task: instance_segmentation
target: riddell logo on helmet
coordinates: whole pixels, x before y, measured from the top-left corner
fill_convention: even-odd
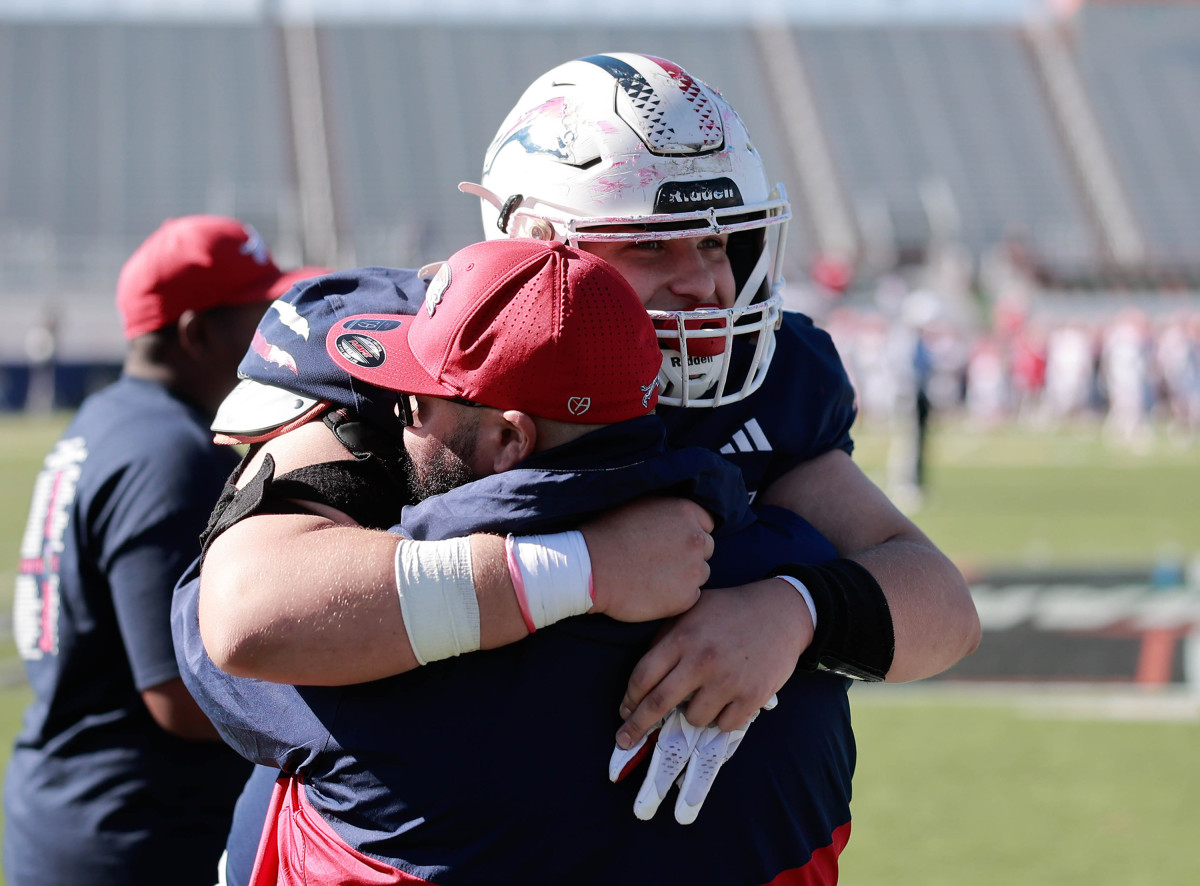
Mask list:
[[[689,367],[701,365],[708,365],[714,363],[717,357],[712,356],[693,356],[689,355],[688,362]],[[672,356],[669,361],[673,367],[678,368],[682,366],[682,360],[680,356]]]
[[[711,207],[720,208],[742,206],[743,202],[738,186],[729,177],[697,182],[667,182],[660,187],[655,199],[655,214],[682,212]]]

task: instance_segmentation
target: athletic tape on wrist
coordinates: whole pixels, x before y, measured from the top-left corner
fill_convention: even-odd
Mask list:
[[[414,656],[421,665],[480,649],[480,616],[472,572],[469,537],[439,541],[416,541],[401,539],[396,549],[395,566],[397,590],[406,630]]]
[[[777,577],[789,576],[801,582],[810,593],[817,615],[813,641],[799,659],[798,669],[811,671],[820,668],[865,681],[882,681],[891,667],[895,645],[893,625],[889,606],[882,589],[872,575],[856,561],[837,559],[818,566],[791,564],[780,567],[772,574]]]
[[[790,585],[800,594],[808,609],[809,610],[815,634],[818,621],[816,607],[811,594],[805,585],[797,579],[788,575],[778,575],[776,577],[786,582]]]
[[[507,536],[505,546],[508,566],[518,604],[527,628],[531,632],[568,617],[585,613],[592,607],[594,594],[590,558],[583,535],[578,530],[556,534],[519,537]]]

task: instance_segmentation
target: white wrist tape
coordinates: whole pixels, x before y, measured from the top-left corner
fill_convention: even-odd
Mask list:
[[[817,625],[817,616],[815,604],[810,592],[804,584],[798,580],[790,576],[784,575],[775,576],[781,579],[793,586],[800,594],[806,604],[811,616],[814,632]]]
[[[506,540],[507,561],[517,600],[529,632],[568,617],[585,613],[591,608],[594,596],[590,558],[583,535],[576,530],[557,534],[520,537],[508,536]]]
[[[473,580],[469,537],[439,541],[416,541],[401,539],[396,549],[395,570],[397,589],[406,631],[414,654],[420,665],[480,649],[480,615]]]

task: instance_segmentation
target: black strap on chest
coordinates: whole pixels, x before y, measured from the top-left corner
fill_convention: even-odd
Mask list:
[[[225,486],[201,537],[202,557],[220,534],[241,520],[256,514],[310,513],[300,502],[316,502],[339,510],[366,528],[385,529],[399,523],[401,510],[412,501],[407,482],[408,461],[398,437],[350,415],[347,410],[337,409],[324,414],[323,420],[354,458],[307,465],[275,478],[275,460],[267,453],[256,475],[240,489],[235,485],[256,449],[251,449]]]

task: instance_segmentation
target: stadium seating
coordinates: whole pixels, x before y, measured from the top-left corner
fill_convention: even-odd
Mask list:
[[[977,261],[1013,229],[1024,232],[1046,277],[1090,277],[1098,287],[1115,265],[1069,133],[1071,123],[1049,94],[1026,25],[1010,22],[895,24],[788,24],[784,37],[729,23],[500,25],[389,21],[168,23],[124,21],[11,21],[0,26],[0,278],[0,364],[22,363],[22,335],[51,309],[57,314],[61,358],[89,361],[116,360],[122,345],[109,299],[124,257],[166,216],[208,211],[237,215],[258,227],[282,263],[415,265],[440,258],[481,234],[476,202],[456,192],[458,181],[478,179],[480,157],[503,115],[533,76],[569,57],[620,49],[648,52],[676,60],[720,89],[742,113],[769,169],[786,184],[796,212],[788,247],[788,279],[803,281],[821,254],[821,218],[814,210],[811,170],[794,140],[801,99],[810,100],[836,181],[826,182],[848,206],[862,279],[885,269],[871,258],[916,262],[942,241],[957,242]],[[1114,173],[1108,185],[1128,201],[1146,259],[1135,271],[1153,282],[1155,267],[1172,269],[1174,281],[1200,288],[1200,183],[1194,173],[1200,150],[1200,9],[1193,4],[1090,4],[1053,32],[1060,53],[1077,71]],[[764,47],[787,45],[806,83],[782,82]],[[313,139],[324,152],[304,152]]]

